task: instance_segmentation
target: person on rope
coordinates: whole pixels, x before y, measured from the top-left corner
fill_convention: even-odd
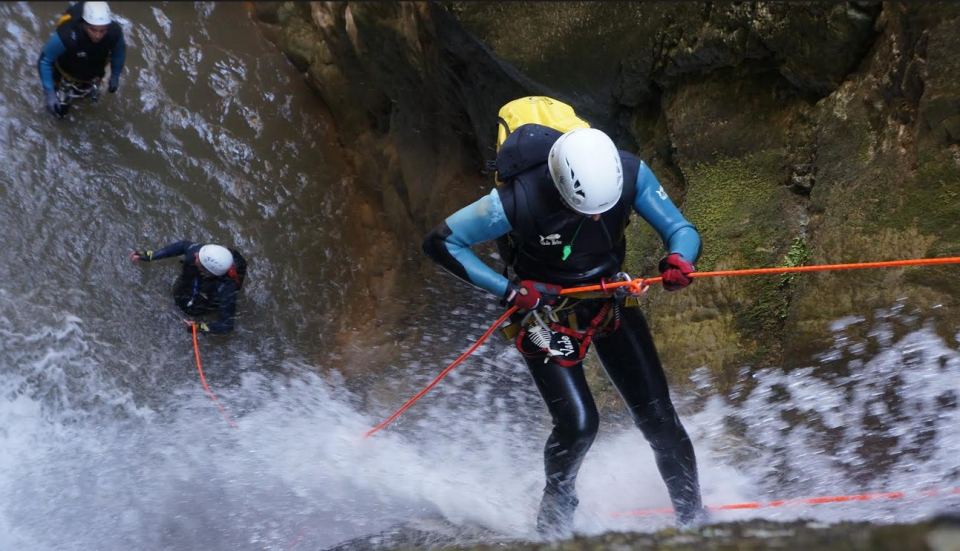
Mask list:
[[[70,100],[76,97],[88,97],[94,102],[99,99],[100,88],[108,58],[111,66],[108,87],[108,93],[115,93],[118,89],[120,76],[124,67],[126,51],[123,31],[119,23],[113,20],[107,2],[87,2],[81,1],[70,6],[58,21],[56,29],[45,45],[38,60],[38,70],[44,94],[45,108],[53,115],[61,119],[68,112]]]
[[[202,317],[215,313],[219,314],[218,320],[210,323],[185,320],[189,330],[195,324],[200,332],[217,334],[230,333],[235,326],[237,293],[242,289],[246,273],[246,260],[238,251],[214,244],[201,244],[184,240],[172,243],[158,250],[134,250],[129,257],[134,262],[149,262],[183,254],[181,273],[175,283],[173,290],[175,303],[189,317]]]
[[[561,287],[608,282],[621,274],[626,249],[625,230],[634,211],[657,231],[669,252],[658,264],[664,288],[672,292],[688,286],[702,245],[698,231],[680,213],[648,166],[634,154],[619,150],[603,131],[582,127],[565,133],[537,124],[524,124],[508,135],[494,163],[501,186],[452,214],[427,234],[422,250],[448,272],[520,309],[511,320],[520,324],[515,342],[554,421],[544,452],[546,482],[537,518],[537,530],[547,538],[569,535],[578,501],[574,487],[579,468],[598,431],[598,411],[585,378],[582,361],[591,342],[595,342],[600,362],[626,403],[634,421],[652,447],[661,476],[665,482],[680,526],[689,526],[707,519],[700,493],[694,448],[672,404],[667,381],[644,316],[637,307],[626,308],[622,296],[575,300],[558,298]],[[514,249],[507,259],[518,279],[510,280],[484,263],[469,249],[472,245],[509,236]]]

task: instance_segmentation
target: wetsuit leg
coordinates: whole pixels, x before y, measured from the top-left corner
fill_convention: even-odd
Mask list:
[[[638,308],[621,308],[621,324],[617,331],[595,341],[598,355],[609,377],[626,403],[636,425],[641,430],[653,449],[657,465],[667,487],[676,512],[677,523],[687,525],[701,518],[703,514],[696,462],[693,446],[675,410],[670,397],[667,381],[646,322]]]
[[[599,423],[597,409],[584,375],[582,364],[566,368],[534,358],[525,358],[536,385],[552,417],[553,429],[547,441],[544,452],[546,484],[537,521],[537,530],[546,537],[566,536],[571,531],[573,516],[578,503],[575,491],[575,482],[582,460],[595,438]]]

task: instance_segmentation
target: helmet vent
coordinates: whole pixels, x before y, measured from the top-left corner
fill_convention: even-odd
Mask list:
[[[579,179],[576,178],[575,173],[571,165],[567,159],[567,164],[570,171],[570,179],[573,183],[572,188],[575,194],[581,197],[585,198],[585,194],[582,189],[582,184]]]

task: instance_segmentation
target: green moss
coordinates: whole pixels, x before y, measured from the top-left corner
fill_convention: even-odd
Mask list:
[[[780,211],[786,191],[777,183],[781,177],[780,168],[782,157],[778,151],[767,151],[746,157],[722,159],[712,164],[699,163],[685,172],[688,183],[688,193],[685,208],[685,216],[696,225],[702,237],[703,250],[697,266],[701,271],[720,267],[743,267],[763,265],[770,260],[782,230],[782,221],[768,214]]]
[[[810,253],[806,241],[803,237],[797,237],[792,242],[784,258],[782,265],[784,267],[796,267],[805,265],[809,261]],[[780,285],[782,288],[792,285],[796,277],[796,274],[785,274],[781,276]]]
[[[778,351],[780,338],[783,334],[784,324],[788,316],[795,289],[796,274],[784,274],[778,277],[760,276],[753,278],[745,284],[746,289],[754,299],[748,305],[735,319],[738,331],[760,341],[755,354],[759,357],[766,357]],[[797,237],[793,241],[778,266],[785,267],[801,266],[809,260],[805,238]]]
[[[699,270],[739,269],[801,264],[810,257],[805,240],[796,236],[800,229],[786,217],[791,198],[788,190],[780,184],[783,156],[777,148],[740,158],[726,158],[710,164],[698,164],[687,170],[688,188],[685,215],[698,226],[703,242],[703,253],[697,264]],[[779,353],[785,320],[788,316],[794,285],[792,277],[756,276],[731,279],[713,300],[717,309],[733,312],[730,330],[736,333],[732,338],[742,344],[743,361],[754,362],[774,361]]]
[[[905,186],[901,193],[885,194],[888,201],[895,202],[890,209],[880,213],[874,220],[875,225],[903,229],[913,226],[924,233],[937,236],[939,249],[943,252],[951,251],[960,254],[960,185],[960,164],[946,151],[938,152],[921,156],[918,168],[915,186]]]

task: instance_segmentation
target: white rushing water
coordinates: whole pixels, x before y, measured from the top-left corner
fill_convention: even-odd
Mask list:
[[[546,415],[514,350],[496,343],[452,375],[395,426],[366,440],[361,435],[391,410],[378,407],[362,413],[335,375],[320,376],[304,364],[288,366],[291,375],[247,372],[236,384],[214,389],[236,427],[230,427],[186,370],[183,381],[157,408],[138,407],[130,394],[100,374],[112,351],[86,330],[83,318],[26,304],[5,294],[0,299],[0,345],[8,352],[0,392],[0,491],[8,498],[0,509],[0,549],[314,549],[415,519],[442,518],[455,525],[484,527],[508,537],[531,538],[539,490],[543,482],[540,449],[548,429]],[[756,386],[739,406],[717,396],[685,421],[698,449],[705,501],[709,504],[884,491],[907,491],[907,499],[715,513],[715,521],[761,517],[774,519],[865,520],[880,523],[914,521],[957,506],[957,498],[921,497],[921,491],[957,486],[959,445],[956,372],[960,357],[927,329],[892,340],[882,354],[853,368],[849,376],[823,381],[811,369],[762,371],[753,375]],[[616,514],[670,505],[647,446],[635,428],[605,424],[582,469],[577,531],[650,530],[670,525],[670,516],[623,516]],[[871,464],[860,448],[879,436],[896,439],[880,464]],[[423,384],[439,367],[411,363],[396,366]],[[787,424],[783,417],[796,409],[811,422]],[[893,410],[881,398],[891,385],[899,398]],[[170,362],[190,363],[190,349],[182,346]],[[844,349],[840,331],[835,354]]]
[[[417,519],[441,519],[455,526],[480,527],[511,538],[533,538],[549,417],[516,351],[496,337],[390,428],[367,440],[361,437],[467,347],[500,312],[492,300],[474,293],[464,298],[486,309],[444,307],[420,322],[422,339],[385,352],[394,360],[375,398],[353,394],[338,367],[316,363],[352,266],[339,226],[344,215],[336,200],[349,194],[329,124],[314,110],[307,86],[246,17],[240,4],[116,4],[128,33],[128,70],[118,92],[58,123],[43,112],[34,62],[61,5],[0,4],[0,37],[13,46],[0,61],[5,76],[0,103],[0,229],[5,236],[0,258],[0,550],[318,549]],[[847,329],[867,322],[852,318],[836,322],[834,346],[823,353],[824,368],[743,370],[741,386],[732,397],[716,396],[704,368],[695,378],[696,393],[673,392],[698,453],[705,501],[710,504],[882,491],[919,492],[960,486],[959,355],[927,327],[899,336],[882,321],[870,329],[882,352],[872,357],[846,337]],[[201,347],[207,379],[234,426],[229,425],[199,385],[191,345],[167,294],[177,262],[136,267],[125,260],[128,249],[182,238],[217,239],[237,245],[253,262],[236,335],[224,341],[203,339]],[[669,505],[649,448],[636,428],[607,416],[580,475],[577,531],[591,534],[611,530],[653,530],[670,524],[671,517],[618,514]],[[909,497],[901,500],[721,512],[716,521],[748,518],[911,521],[957,507],[956,497]],[[471,292],[438,272],[427,300]],[[908,315],[893,306],[886,320]]]

